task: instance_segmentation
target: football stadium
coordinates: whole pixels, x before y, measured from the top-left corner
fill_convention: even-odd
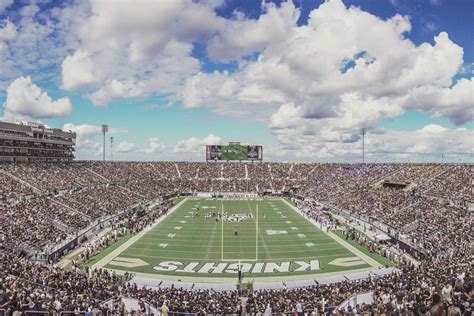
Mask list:
[[[333,315],[368,316],[474,316],[474,47],[472,38],[474,2],[465,0],[263,0],[228,1],[212,0],[70,0],[66,1],[0,0],[0,316],[310,316]]]

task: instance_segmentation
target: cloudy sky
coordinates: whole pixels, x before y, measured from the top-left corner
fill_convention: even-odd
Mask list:
[[[194,1],[110,0],[104,1],[0,0],[0,118],[5,121],[35,121],[77,132],[77,158],[82,159],[100,159],[102,147],[99,124],[108,124],[111,128],[109,135],[114,137],[114,158],[125,160],[204,160],[204,145],[234,141],[264,145],[264,159],[278,161],[359,161],[361,154],[360,128],[367,128],[366,149],[368,161],[441,161],[443,153],[445,161],[474,161],[474,39],[473,34],[474,2],[470,0],[298,0],[283,2],[220,0]]]

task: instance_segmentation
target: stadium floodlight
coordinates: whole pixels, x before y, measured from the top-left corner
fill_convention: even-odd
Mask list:
[[[366,128],[361,128],[360,133],[361,131],[362,139],[362,163],[365,163],[365,142]]]
[[[102,126],[103,140],[103,161],[105,161],[105,135],[108,131],[108,125],[103,124]]]
[[[110,137],[111,154],[111,161],[113,161],[113,137]]]

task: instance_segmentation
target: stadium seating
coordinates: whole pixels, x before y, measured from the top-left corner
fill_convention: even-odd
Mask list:
[[[473,297],[471,265],[474,220],[468,204],[474,202],[472,183],[474,167],[470,165],[352,164],[148,162],[77,162],[65,163],[0,164],[0,245],[3,253],[0,262],[0,314],[4,310],[9,312],[25,310],[48,311],[52,314],[62,311],[84,310],[121,313],[124,309],[117,297],[137,298],[141,307],[146,303],[160,309],[164,304],[172,311],[187,313],[238,313],[244,310],[251,314],[262,313],[270,306],[273,313],[294,313],[297,304],[301,304],[307,314],[329,312],[356,293],[371,291],[375,296],[375,304],[358,306],[358,312],[397,314],[412,312],[419,314],[437,310],[440,306],[447,311],[463,313],[470,312]],[[107,271],[97,270],[87,274],[74,267],[72,271],[66,271],[52,263],[41,265],[15,255],[20,250],[24,253],[43,252],[76,234],[97,219],[115,215],[130,206],[177,193],[190,194],[201,191],[212,192],[241,192],[297,194],[323,203],[337,210],[343,210],[360,217],[383,223],[425,252],[419,267],[405,261],[402,272],[376,278],[292,289],[254,291],[243,301],[237,291],[228,291],[140,288]],[[166,207],[142,217],[137,213],[128,214],[134,233],[139,231],[167,211]],[[309,216],[318,217],[318,211],[309,203],[303,205]]]

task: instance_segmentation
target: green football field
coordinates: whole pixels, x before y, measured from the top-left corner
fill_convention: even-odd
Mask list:
[[[114,250],[102,266],[111,269],[150,274],[162,274],[197,277],[233,277],[240,268],[245,276],[260,277],[314,274],[372,268],[376,265],[359,251],[334,235],[323,232],[302,216],[284,199],[229,199],[193,198],[186,199],[177,205],[177,208],[151,229],[136,236]]]

